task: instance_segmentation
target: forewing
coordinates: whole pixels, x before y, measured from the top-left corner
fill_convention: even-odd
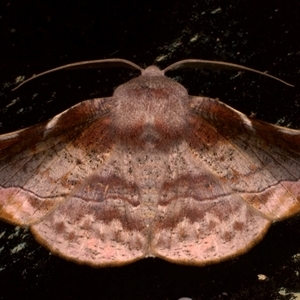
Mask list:
[[[250,118],[220,102],[213,99],[195,97],[193,103],[193,109],[197,116],[196,121],[198,125],[194,127],[195,140],[194,149],[197,156],[208,165],[213,172],[236,193],[237,193],[248,203],[267,218],[274,221],[289,217],[300,211],[300,131],[285,128],[269,124]]]
[[[152,240],[152,250],[155,255],[171,261],[187,264],[201,265],[220,261],[245,252],[262,238],[273,221],[288,217],[300,211],[300,136],[299,131],[286,129],[250,119],[216,100],[206,98],[194,97],[191,101],[190,130],[183,143],[170,153],[170,158],[176,156],[181,163],[169,161],[169,169],[178,169],[175,177],[171,180],[167,180],[162,186],[160,193],[157,218],[153,225]]]
[[[118,265],[128,263],[145,256],[147,244],[147,227],[144,223],[143,216],[139,208],[139,193],[135,182],[124,179],[124,169],[126,162],[127,149],[119,145],[115,138],[115,133],[111,125],[110,109],[113,105],[113,100],[109,98],[89,100],[81,103],[54,118],[45,124],[36,126],[0,137],[1,158],[0,163],[0,218],[15,224],[29,226],[35,237],[39,242],[53,252],[67,259],[96,266]]]
[[[70,194],[73,189],[77,186],[103,161],[113,145],[113,141],[108,133],[109,111],[112,104],[111,98],[100,98],[102,99],[87,100],[58,115],[46,123],[38,125],[22,130],[0,136],[0,218],[18,225],[28,225],[39,220]]]

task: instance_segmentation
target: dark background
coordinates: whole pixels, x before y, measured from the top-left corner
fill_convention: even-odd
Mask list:
[[[246,114],[256,113],[256,118],[284,126],[300,129],[299,107],[300,103],[299,75],[300,59],[300,1],[253,0],[211,1],[188,0],[182,1],[60,1],[0,0],[0,83],[0,132],[4,133],[26,127],[47,119],[82,100],[111,95],[115,87],[132,77],[135,73],[130,70],[116,69],[64,71],[35,80],[14,92],[10,92],[18,76],[28,77],[45,70],[76,61],[117,57],[128,59],[143,67],[154,64],[162,68],[181,59],[196,58],[233,62],[264,71],[295,84],[295,88],[289,88],[275,81],[250,73],[198,71],[182,71],[174,73],[174,78],[186,86],[191,94],[215,97]],[[94,269],[68,262],[52,255],[36,243],[28,231],[0,222],[0,299],[13,299],[20,296],[24,299],[46,298],[68,299],[178,299],[185,296],[194,299],[292,299],[292,293],[300,292],[300,218],[296,217],[274,225],[263,241],[247,254],[230,261],[206,267],[190,267],[175,265],[156,259],[147,259],[124,267],[101,269]],[[267,276],[265,280],[258,280],[259,273]]]

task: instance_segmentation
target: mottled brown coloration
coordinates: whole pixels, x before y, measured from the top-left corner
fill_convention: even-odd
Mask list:
[[[164,71],[152,66],[144,70],[133,64],[122,60],[105,60],[104,63],[118,63],[142,70],[142,75],[118,87],[112,97],[87,100],[69,109],[43,124],[0,136],[0,216],[3,220],[23,226],[29,226],[36,239],[54,253],[76,262],[97,266],[123,265],[145,257],[154,256],[178,263],[200,265],[221,261],[245,252],[260,240],[273,222],[294,215],[300,211],[300,131],[280,127],[249,118],[215,99],[190,96],[184,87],[163,75],[165,71],[187,65],[195,67],[197,61],[182,61],[169,67]],[[230,67],[237,65],[224,64]]]

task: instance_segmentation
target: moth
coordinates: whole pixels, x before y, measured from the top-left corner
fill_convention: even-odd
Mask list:
[[[164,75],[166,71],[187,67],[198,68],[208,66],[251,71],[273,77],[255,70],[229,63],[197,60],[186,60],[175,63],[162,71],[154,66],[143,69],[129,61],[118,59],[107,59],[71,64],[42,73],[33,78],[58,70],[90,65],[109,66],[123,66],[139,70],[141,75],[118,87],[111,97],[86,100],[70,108],[44,123],[0,136],[0,219],[13,224],[29,227],[36,240],[55,254],[72,261],[97,267],[124,265],[146,257],[157,257],[176,263],[192,265],[203,265],[222,261],[244,253],[261,240],[272,223],[300,213],[300,131],[273,125],[250,118],[217,100],[206,97],[191,96],[182,85]]]

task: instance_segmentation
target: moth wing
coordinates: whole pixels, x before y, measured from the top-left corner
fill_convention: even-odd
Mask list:
[[[148,229],[141,206],[139,189],[135,182],[127,180],[122,167],[126,161],[126,149],[117,144],[108,158],[95,170],[84,179],[79,185],[74,188],[70,194],[47,215],[31,227],[33,233],[39,242],[55,253],[67,259],[99,267],[126,264],[145,257],[148,249]]]
[[[29,226],[36,239],[51,251],[67,259],[96,266],[115,265],[127,263],[145,256],[146,241],[143,222],[139,210],[135,208],[139,203],[138,190],[134,184],[125,180],[119,166],[125,163],[123,150],[118,151],[118,144],[111,126],[110,109],[113,105],[113,98],[101,98],[83,102],[71,108],[42,125],[38,125],[16,132],[0,136],[0,218],[14,224]]]
[[[0,218],[18,225],[29,225],[41,218],[63,200],[72,190],[78,184],[104,159],[104,155],[113,144],[106,132],[106,113],[111,105],[109,98],[88,100],[74,106],[45,123],[36,125],[29,128],[6,134],[0,136]],[[97,137],[92,135],[92,131],[97,131]],[[96,155],[91,151],[96,150]]]
[[[221,261],[240,254],[247,251],[263,237],[272,222],[289,217],[300,211],[300,132],[296,130],[286,129],[251,119],[215,99],[196,97],[191,97],[190,133],[185,137],[185,141],[174,152],[178,153],[180,164],[172,159],[169,164],[169,169],[177,169],[177,176],[172,180],[166,181],[161,188],[157,217],[153,227],[152,251],[154,255],[179,263],[201,265]],[[174,158],[174,153],[169,155]]]
[[[207,129],[194,128],[198,145],[195,145],[195,150],[199,157],[208,164],[214,173],[230,186],[233,192],[238,193],[244,200],[248,204],[267,218],[273,221],[277,221],[292,216],[300,211],[300,131],[281,127],[250,118],[219,101],[212,99],[195,97],[193,110],[199,117],[198,126],[204,125]]]

